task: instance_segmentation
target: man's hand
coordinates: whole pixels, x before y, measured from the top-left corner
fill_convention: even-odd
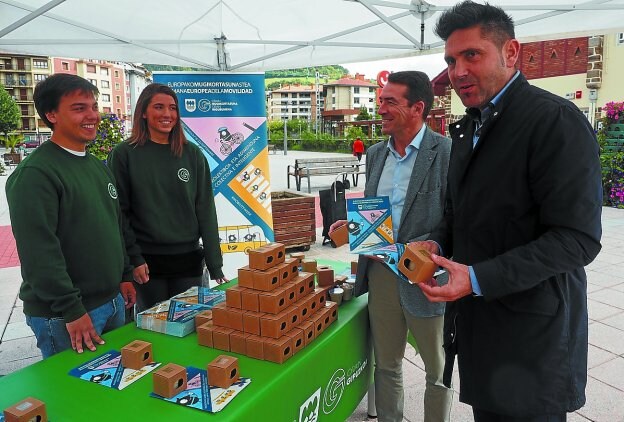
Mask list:
[[[431,257],[432,261],[446,270],[449,276],[448,283],[443,286],[438,286],[434,278],[427,283],[419,283],[418,285],[428,299],[432,302],[442,302],[453,301],[472,293],[472,286],[470,280],[469,271],[467,266],[462,264],[456,263],[432,253]]]
[[[76,320],[65,324],[70,336],[72,347],[72,349],[79,353],[83,353],[83,342],[90,351],[95,351],[96,349],[94,342],[100,345],[105,343],[103,339],[98,335],[93,325],[90,317],[88,313],[85,313],[84,315]]]
[[[133,277],[135,281],[139,284],[143,284],[148,282],[149,280],[149,270],[148,265],[145,263],[133,269]]]
[[[219,278],[215,279],[215,282],[219,285],[226,283],[230,282],[229,281],[227,278],[223,277],[224,278]]]
[[[134,285],[130,282],[120,282],[120,291],[124,300],[126,310],[130,308],[135,305],[136,299],[136,291]]]
[[[409,242],[408,245],[409,246],[415,247],[422,248],[426,250],[432,254],[436,254],[436,255],[440,253],[437,243],[430,240],[426,240],[428,241],[423,241]]]
[[[331,233],[341,226],[345,224],[347,224],[347,220],[337,220],[337,221],[333,223],[330,227],[328,232]]]

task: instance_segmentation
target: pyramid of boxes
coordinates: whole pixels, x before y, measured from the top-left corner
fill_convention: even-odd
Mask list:
[[[284,244],[274,243],[249,252],[249,265],[238,270],[238,285],[226,290],[226,301],[213,307],[212,312],[212,319],[197,326],[198,342],[202,345],[249,356],[253,358],[282,363],[308,345],[337,319],[337,304],[326,300],[327,289],[315,288],[314,273],[299,272],[299,260],[295,258],[286,259]]]

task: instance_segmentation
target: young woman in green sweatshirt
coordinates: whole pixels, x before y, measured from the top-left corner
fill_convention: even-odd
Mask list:
[[[200,149],[185,139],[178,112],[178,99],[174,92],[165,85],[153,83],[147,86],[139,97],[134,114],[132,135],[128,140],[116,146],[109,157],[108,164],[116,177],[120,204],[124,220],[124,236],[127,252],[134,269],[133,274],[137,292],[137,313],[201,283],[204,260],[212,279],[220,283],[226,282],[222,270],[223,262],[219,244],[217,219],[209,166]],[[200,237],[204,248],[200,248]]]

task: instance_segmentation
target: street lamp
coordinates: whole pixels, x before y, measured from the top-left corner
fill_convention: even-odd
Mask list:
[[[287,120],[288,122],[287,115],[285,114],[283,115],[284,119],[284,135],[283,152],[286,157],[287,154]]]

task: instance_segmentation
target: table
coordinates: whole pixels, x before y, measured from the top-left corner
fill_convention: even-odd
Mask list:
[[[161,421],[204,421],[208,420],[229,421],[302,421],[312,412],[317,412],[317,421],[343,421],[349,417],[365,395],[372,376],[372,363],[369,359],[370,340],[368,326],[367,295],[342,303],[339,309],[338,320],[310,345],[281,365],[255,359],[229,352],[227,354],[238,357],[241,376],[250,377],[253,381],[234,400],[219,413],[212,414],[180,406],[150,397],[152,378],[149,374],[123,390],[118,391],[84,381],[66,374],[73,368],[112,349],[119,350],[131,341],[137,339],[152,342],[155,361],[165,363],[171,362],[203,368],[217,356],[225,352],[198,345],[196,332],[180,338],[140,329],[131,324],[103,335],[106,344],[98,347],[96,352],[86,352],[80,355],[72,351],[63,352],[0,379],[0,409],[4,409],[28,396],[45,401],[49,418],[53,421],[123,421],[138,420]],[[345,263],[326,262],[340,273]]]

